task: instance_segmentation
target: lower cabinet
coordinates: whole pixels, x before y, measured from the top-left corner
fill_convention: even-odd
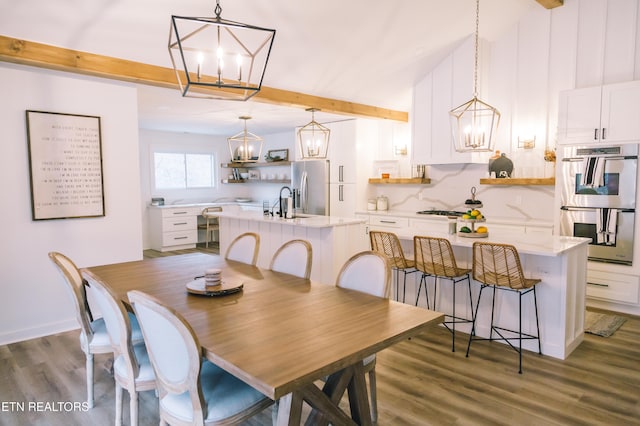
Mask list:
[[[588,269],[587,274],[587,297],[618,303],[625,303],[637,305],[640,301],[639,297],[640,293],[640,277],[633,275],[629,275]]]
[[[150,244],[152,249],[160,251],[166,251],[190,248],[194,248],[198,240],[198,217],[204,207],[180,207],[169,207],[159,208],[153,207],[149,209],[150,237]]]

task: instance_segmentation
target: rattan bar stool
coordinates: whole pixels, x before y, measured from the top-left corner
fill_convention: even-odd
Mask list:
[[[541,354],[540,331],[538,317],[536,286],[542,280],[533,278],[525,278],[522,269],[519,254],[514,246],[505,244],[474,242],[473,247],[473,279],[481,283],[472,329],[468,344],[466,356],[469,356],[470,347],[473,340],[503,340],[519,353],[519,373],[522,374],[522,340],[538,340],[538,353]],[[517,331],[501,327],[494,326],[494,315],[496,290],[503,290],[511,292],[517,292],[519,296],[519,322]],[[483,290],[488,287],[493,287],[493,293],[491,319],[491,326],[489,338],[480,338],[475,335],[477,323],[477,314]],[[537,335],[522,332],[522,297],[529,293],[533,293]],[[518,347],[513,346],[512,340],[518,340]],[[513,337],[506,337],[507,332],[510,335],[518,335]],[[493,338],[494,330],[499,337]]]
[[[399,273],[403,272],[403,296],[402,301],[404,304],[406,297],[406,283],[407,275],[418,271],[415,268],[415,261],[406,257],[399,240],[396,234],[390,232],[378,231],[369,231],[371,250],[385,255],[389,260],[391,267],[395,272],[395,298],[399,302]]]
[[[417,307],[421,290],[424,283],[426,303],[429,309],[429,300],[427,286],[427,277],[434,276],[434,290],[433,309],[436,311],[438,279],[443,278],[452,282],[452,311],[451,315],[445,313],[443,324],[452,334],[452,352],[455,352],[455,324],[460,323],[472,323],[474,320],[456,315],[456,284],[466,281],[469,295],[470,313],[473,317],[473,305],[470,281],[470,269],[458,268],[450,242],[444,238],[421,236],[414,236],[414,242],[415,264],[416,268],[422,275],[416,298]]]

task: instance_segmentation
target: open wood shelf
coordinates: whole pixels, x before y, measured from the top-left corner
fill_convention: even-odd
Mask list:
[[[288,179],[233,179],[225,179],[221,181],[224,183],[234,184],[243,183],[277,183],[290,184],[292,180]]]
[[[493,185],[547,185],[551,186],[555,185],[555,176],[550,178],[480,178],[480,184]]]
[[[272,162],[244,162],[246,163],[238,162],[222,163],[221,166],[223,168],[252,168],[259,167],[282,166],[287,166],[292,163],[289,161],[274,161]]]
[[[373,178],[369,178],[368,183],[373,184],[430,184],[432,179],[428,178]]]

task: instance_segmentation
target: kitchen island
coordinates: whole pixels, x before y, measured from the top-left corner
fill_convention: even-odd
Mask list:
[[[241,211],[229,212],[224,210],[218,214],[220,226],[220,254],[224,255],[230,243],[239,235],[245,232],[253,232],[260,235],[260,247],[257,264],[259,267],[268,268],[274,253],[284,243],[293,239],[304,239],[311,243],[313,250],[311,276],[311,280],[327,284],[334,284],[341,266],[355,253],[369,249],[369,243],[364,220],[357,218],[348,218],[329,216],[316,216],[308,215],[291,219],[286,219],[253,211]]]
[[[459,266],[472,268],[472,244],[477,241],[510,244],[518,249],[525,276],[543,280],[536,287],[541,338],[542,353],[557,358],[564,359],[582,342],[584,335],[584,318],[586,307],[587,248],[590,239],[539,234],[523,234],[506,231],[490,231],[487,238],[472,238],[442,233],[419,234],[445,238],[450,241]],[[516,293],[498,292],[496,298],[496,312],[495,323],[517,329],[518,319],[518,302]],[[491,292],[483,296],[478,312],[476,325],[477,335],[488,338],[491,315]],[[533,298],[528,296],[523,299],[523,332],[535,334],[536,331]],[[437,311],[450,313],[452,294],[450,284],[444,280],[439,285]],[[456,314],[472,318],[468,300],[468,293],[460,290],[456,296]],[[477,300],[480,284],[472,280],[472,294],[474,305]],[[537,352],[537,341],[525,340],[522,347]],[[407,285],[407,301],[415,302],[415,288]],[[467,333],[470,332],[471,324],[458,324],[456,328]],[[433,298],[433,278],[429,278],[429,296]],[[405,241],[413,239],[413,235],[398,235]],[[419,305],[425,306],[424,292]]]

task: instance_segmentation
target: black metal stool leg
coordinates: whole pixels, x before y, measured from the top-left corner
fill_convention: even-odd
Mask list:
[[[473,313],[472,323],[472,327],[471,332],[469,338],[468,345],[466,353],[466,357],[469,357],[470,347],[472,340],[475,335],[477,316],[483,290],[488,286],[482,285],[481,285],[476,306],[475,313]]]

